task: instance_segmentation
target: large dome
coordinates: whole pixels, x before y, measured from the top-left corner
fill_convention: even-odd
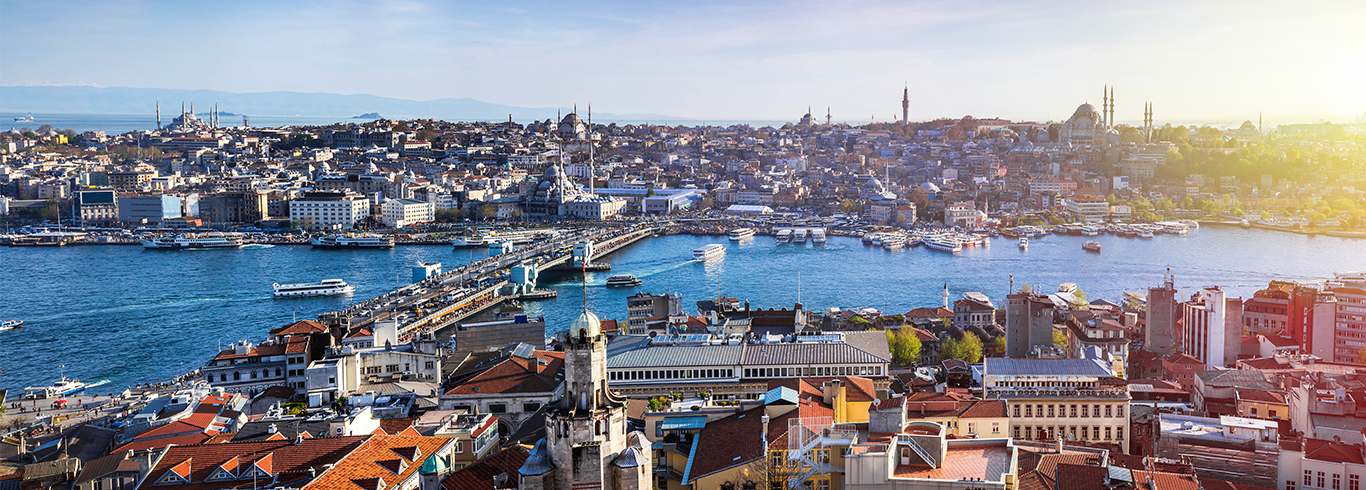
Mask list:
[[[1097,113],[1096,109],[1090,103],[1085,103],[1078,107],[1074,114],[1079,115],[1084,114]]]
[[[590,338],[595,337],[600,334],[600,320],[594,313],[584,310],[571,324],[569,330],[569,334],[575,337],[586,337]]]

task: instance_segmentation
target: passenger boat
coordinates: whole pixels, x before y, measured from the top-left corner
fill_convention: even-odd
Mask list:
[[[870,234],[869,235],[865,235],[862,237],[862,241],[864,245],[869,245],[873,244],[874,236],[875,235]]]
[[[1178,223],[1168,223],[1163,226],[1164,233],[1178,235],[1185,235],[1190,231],[1184,224]]]
[[[792,241],[796,244],[804,244],[807,240],[807,230],[803,229],[799,229],[793,232],[793,237]]]
[[[461,236],[452,238],[451,242],[453,246],[458,248],[465,247],[474,247],[487,245],[487,241],[485,237],[481,235],[482,236]]]
[[[1099,253],[1101,252],[1101,246],[1098,242],[1092,241],[1088,241],[1083,245],[1083,249],[1087,251]]]
[[[85,390],[85,384],[78,380],[62,376],[58,381],[51,385],[45,386],[29,387],[25,388],[24,398],[31,399],[44,399],[54,397],[64,396]]]
[[[900,236],[892,236],[884,240],[882,245],[885,250],[898,250],[904,248],[905,244],[905,239]]]
[[[333,295],[354,293],[355,288],[341,279],[327,279],[314,283],[284,284],[273,283],[274,297],[278,298],[287,297],[300,297]]]
[[[1141,238],[1149,239],[1154,237],[1154,232],[1148,228],[1144,227],[1138,229],[1137,234],[1138,237]]]
[[[510,240],[500,240],[489,243],[489,255],[492,256],[499,255],[513,251],[517,246]]]
[[[0,323],[0,331],[12,329],[21,327],[25,322],[18,320],[7,320]]]
[[[313,238],[310,242],[314,248],[335,249],[364,248],[392,248],[395,244],[394,236],[386,236],[366,234],[359,235],[328,235],[321,237]]]
[[[962,244],[955,239],[943,237],[927,237],[922,241],[925,246],[933,250],[947,252],[956,254],[962,252]]]
[[[1028,237],[1022,237],[1024,236],[1018,238],[1018,246],[1020,250],[1028,250],[1029,245],[1029,241]]]
[[[777,231],[775,238],[778,243],[785,243],[789,242],[792,238],[792,230],[788,229],[782,229]]]
[[[817,229],[819,230],[812,230],[811,234],[811,238],[813,245],[824,245],[827,241],[827,237],[825,231]]]
[[[238,248],[243,247],[244,241],[242,234],[228,233],[215,233],[200,235],[187,235],[179,237],[165,237],[142,240],[143,248],[150,249],[199,249],[222,248]]]
[[[729,231],[728,236],[731,241],[739,241],[751,238],[755,235],[755,231],[751,228],[737,228]]]
[[[1138,232],[1133,228],[1129,226],[1120,226],[1116,234],[1121,237],[1133,238],[1138,236]]]
[[[706,260],[724,255],[726,252],[724,245],[718,244],[710,244],[693,250],[694,259],[701,260]]]
[[[642,284],[642,281],[631,274],[617,274],[608,278],[606,282],[606,286],[611,287],[623,287],[638,286]]]

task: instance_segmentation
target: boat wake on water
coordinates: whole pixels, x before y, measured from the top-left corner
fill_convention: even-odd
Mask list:
[[[85,385],[86,390],[87,389],[105,385],[110,383],[110,380],[106,379]]]
[[[273,248],[277,246],[273,244],[250,244],[242,247],[244,249],[264,249]]]

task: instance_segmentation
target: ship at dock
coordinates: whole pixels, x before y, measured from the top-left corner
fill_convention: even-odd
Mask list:
[[[142,240],[143,248],[150,249],[203,249],[226,248],[241,248],[244,244],[244,239],[242,235],[237,233],[219,233],[215,232],[201,235],[194,234],[175,237],[164,237]]]
[[[311,239],[310,243],[314,248],[333,249],[376,248],[392,248],[395,244],[394,236],[386,236],[366,234],[356,235],[346,234],[348,235],[328,235]]]

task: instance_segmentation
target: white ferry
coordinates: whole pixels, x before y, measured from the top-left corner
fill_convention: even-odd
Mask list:
[[[885,250],[898,250],[904,248],[905,244],[905,239],[898,235],[883,239],[882,245]]]
[[[488,245],[485,236],[462,236],[453,238],[451,242],[454,247],[474,247]]]
[[[731,241],[742,241],[751,238],[755,235],[755,231],[751,228],[737,228],[729,231],[728,236]]]
[[[803,229],[798,229],[793,232],[793,237],[792,241],[796,244],[804,244],[807,239],[807,230]]]
[[[179,237],[165,237],[142,240],[143,246],[148,249],[198,249],[221,248],[239,248],[243,246],[244,240],[242,234],[224,233],[211,233],[202,235],[187,235]]]
[[[962,252],[963,247],[961,243],[952,238],[940,237],[927,237],[921,242],[927,247],[934,250],[957,254]]]
[[[642,284],[642,281],[631,274],[618,274],[608,278],[606,282],[606,286],[611,287],[617,287],[638,286]]]
[[[284,284],[272,284],[275,298],[292,297],[323,296],[327,295],[352,294],[356,289],[341,279],[326,279],[316,283]]]
[[[500,240],[489,243],[489,255],[494,256],[515,251],[516,246],[512,240]]]
[[[724,245],[718,244],[710,244],[693,250],[694,259],[701,260],[707,260],[724,255],[726,252]]]
[[[1028,250],[1029,244],[1029,238],[1025,236],[1020,236],[1018,240],[1018,246],[1020,250]]]
[[[786,243],[790,241],[792,237],[792,231],[789,229],[782,229],[777,231],[775,237],[778,243]]]
[[[813,245],[824,245],[827,241],[827,237],[825,231],[821,229],[816,229],[811,231],[811,238]]]
[[[395,244],[394,236],[386,236],[365,234],[363,235],[329,235],[311,239],[311,245],[315,248],[392,248]]]
[[[85,390],[85,384],[81,381],[63,376],[58,381],[48,386],[26,387],[24,397],[28,399],[44,399],[54,397],[64,396]]]

